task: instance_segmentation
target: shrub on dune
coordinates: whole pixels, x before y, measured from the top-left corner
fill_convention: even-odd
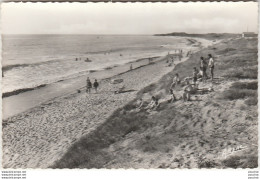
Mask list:
[[[228,70],[223,76],[227,78],[231,78],[246,79],[257,79],[258,72],[256,71],[258,71],[257,67],[250,67],[250,68],[234,69]]]
[[[258,98],[254,97],[252,97],[248,98],[245,102],[245,104],[246,104],[250,106],[256,106],[258,103]]]
[[[217,97],[220,99],[226,99],[231,100],[244,99],[248,97],[252,97],[257,95],[257,91],[253,90],[241,89],[243,90],[232,89],[228,89],[230,90],[225,91]]]
[[[258,85],[257,81],[253,82],[236,82],[232,84],[231,88],[236,89],[243,89],[256,90],[258,89]]]

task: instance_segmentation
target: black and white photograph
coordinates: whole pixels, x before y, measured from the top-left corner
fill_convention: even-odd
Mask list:
[[[7,169],[186,169],[258,169],[258,1],[241,2],[158,2],[114,3],[110,2],[86,3],[39,3],[5,2],[1,3],[2,77],[2,168]]]

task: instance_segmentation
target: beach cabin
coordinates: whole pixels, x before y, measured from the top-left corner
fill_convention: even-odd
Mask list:
[[[242,38],[251,37],[258,37],[256,36],[258,35],[253,32],[243,32],[242,34]]]

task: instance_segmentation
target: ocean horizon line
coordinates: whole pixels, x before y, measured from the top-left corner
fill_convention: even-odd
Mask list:
[[[233,32],[225,33],[208,32],[206,33],[198,33],[180,32],[171,32],[163,33],[139,34],[119,34],[121,33],[115,34],[101,34],[83,33],[30,33],[32,34],[28,33],[13,34],[11,33],[2,33],[2,35],[81,35],[98,36],[147,36],[162,35],[162,34],[166,35],[175,34],[173,33],[179,34],[184,33],[182,34],[194,35],[199,34],[199,35],[216,34],[239,34],[243,33],[241,30],[241,33],[231,33]],[[252,33],[258,34],[258,32],[254,32]]]

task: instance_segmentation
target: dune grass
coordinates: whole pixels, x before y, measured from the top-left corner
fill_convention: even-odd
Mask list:
[[[256,81],[252,82],[236,82],[232,84],[231,88],[234,89],[239,89],[237,90],[242,89],[253,90],[257,90],[258,88],[258,82]]]
[[[255,156],[235,156],[231,157],[227,159],[225,159],[222,163],[225,167],[230,168],[236,169],[237,168],[256,168],[254,167],[258,165],[258,158]]]
[[[247,67],[241,68],[231,69],[225,72],[225,74],[223,76],[227,78],[245,79],[257,79],[258,71],[257,73],[258,67],[256,66],[252,66],[254,67]]]
[[[233,83],[229,89],[225,91],[222,92],[218,97],[219,99],[230,100],[244,99],[246,98],[245,104],[249,105],[249,106],[253,105],[251,106],[257,105],[258,100],[257,99],[258,95],[257,91],[258,87],[258,82],[256,81],[252,82],[237,82]]]
[[[224,92],[220,95],[219,99],[231,100],[244,99],[248,97],[258,96],[257,95],[257,91],[249,90],[245,89],[239,90],[234,89],[230,89]]]

